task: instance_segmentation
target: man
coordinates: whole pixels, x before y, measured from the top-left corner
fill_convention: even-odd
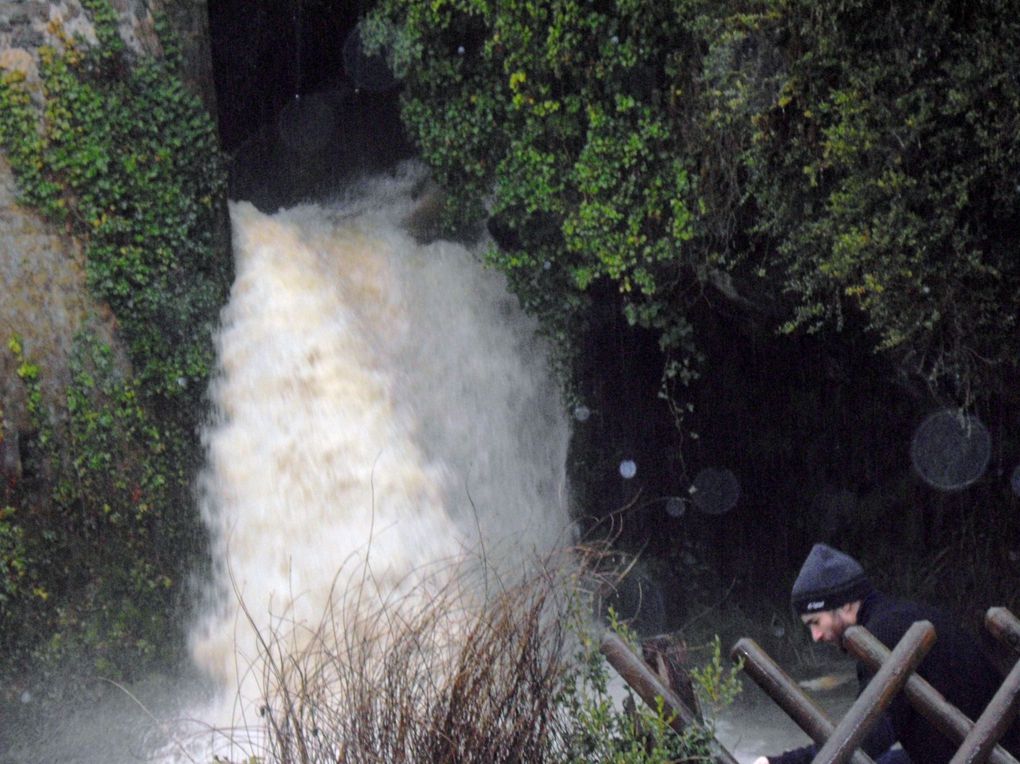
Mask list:
[[[849,626],[862,625],[891,650],[915,621],[930,621],[936,630],[936,642],[916,672],[973,721],[977,718],[1000,685],[1002,678],[982,652],[975,637],[965,633],[946,613],[934,608],[885,596],[874,589],[860,564],[853,558],[825,544],[815,544],[803,565],[793,586],[791,599],[794,608],[810,631],[813,640],[831,643],[845,651],[842,635]],[[915,709],[901,691],[863,742],[862,748],[879,764],[947,764],[958,748]],[[753,764],[808,764],[817,752],[817,746],[811,745],[774,756],[757,758]],[[999,744],[1020,758],[1020,724],[1018,720]],[[873,673],[862,662],[857,664],[858,682],[862,690]],[[898,741],[902,749],[891,747]]]

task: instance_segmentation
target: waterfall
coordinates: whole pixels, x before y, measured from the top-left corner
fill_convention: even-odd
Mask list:
[[[223,690],[220,704],[193,715],[216,727],[256,718],[262,692],[254,665],[265,634],[284,628],[291,635],[310,633],[331,608],[375,607],[450,584],[451,576],[474,587],[473,597],[484,598],[484,587],[512,578],[554,547],[571,543],[564,488],[568,428],[532,322],[522,314],[499,275],[481,266],[478,251],[447,240],[421,244],[406,230],[423,180],[421,170],[410,164],[391,177],[372,180],[342,201],[297,206],[267,216],[245,201],[230,203],[237,274],[217,339],[218,371],[209,391],[215,415],[206,430],[207,465],[199,482],[202,512],[211,534],[214,573],[208,607],[190,637],[194,661]]]

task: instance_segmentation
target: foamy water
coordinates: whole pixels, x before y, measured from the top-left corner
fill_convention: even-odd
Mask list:
[[[203,514],[211,533],[216,577],[210,584],[210,608],[192,632],[194,662],[222,689],[216,702],[186,714],[207,726],[234,730],[257,718],[266,692],[259,668],[261,638],[283,631],[296,651],[329,612],[376,608],[413,594],[424,607],[427,592],[464,581],[488,585],[521,572],[550,549],[571,541],[563,487],[568,430],[531,321],[523,317],[498,276],[480,266],[476,253],[451,242],[417,243],[404,228],[417,178],[411,168],[401,177],[376,181],[354,200],[328,205],[306,205],[267,216],[243,201],[230,205],[237,276],[217,341],[219,373],[210,391],[217,417],[205,433],[209,462],[200,482]],[[357,615],[340,612],[340,620],[348,622]]]

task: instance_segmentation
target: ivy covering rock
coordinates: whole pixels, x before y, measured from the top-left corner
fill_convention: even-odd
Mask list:
[[[83,246],[88,285],[96,302],[109,307],[118,336],[113,347],[87,322],[71,350],[69,384],[56,411],[47,405],[39,389],[50,370],[37,364],[17,337],[4,338],[25,390],[30,432],[0,432],[3,441],[20,445],[21,470],[7,481],[0,510],[0,645],[6,654],[3,699],[23,685],[14,673],[31,666],[53,672],[71,667],[86,676],[89,664],[105,677],[126,678],[175,661],[184,642],[179,627],[186,604],[185,582],[202,550],[202,535],[190,484],[201,457],[197,431],[213,361],[212,333],[231,280],[229,253],[219,232],[225,230],[225,176],[212,120],[182,81],[180,60],[168,30],[162,29],[163,57],[149,57],[130,51],[119,36],[119,15],[106,0],[84,1],[95,32],[95,45],[70,35],[55,21],[48,30],[58,45],[40,49],[40,82],[30,82],[17,70],[0,74],[0,145],[14,172],[21,201],[63,228]]]

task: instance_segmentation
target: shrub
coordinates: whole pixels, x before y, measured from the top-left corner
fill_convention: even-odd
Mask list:
[[[1017,239],[1020,88],[1011,73],[1019,66],[1020,24],[1001,3],[779,2],[772,0],[661,3],[629,0],[601,3],[495,3],[482,0],[382,0],[373,15],[374,39],[388,44],[394,66],[405,79],[403,115],[425,158],[461,215],[486,216],[499,245],[489,256],[524,302],[565,345],[583,332],[592,299],[616,301],[629,322],[654,330],[664,353],[666,386],[678,392],[699,372],[695,316],[706,295],[722,294],[767,326],[791,332],[849,328],[960,405],[1006,392],[1020,353],[1014,307],[1020,287]]]
[[[245,671],[260,678],[259,717],[238,720],[256,731],[223,730],[238,761],[311,762],[570,762],[613,761],[622,764],[648,764],[693,759],[704,755],[711,735],[707,728],[692,728],[682,736],[672,730],[665,710],[636,705],[629,713],[611,696],[608,667],[597,648],[603,626],[591,620],[591,602],[591,549],[578,556],[573,550],[568,559],[549,563],[541,573],[478,602],[455,581],[440,592],[413,590],[400,600],[380,602],[355,585],[343,591],[319,624],[310,627],[277,619],[273,628],[259,632],[259,659]],[[724,683],[716,652],[716,667],[703,673],[721,699]]]

